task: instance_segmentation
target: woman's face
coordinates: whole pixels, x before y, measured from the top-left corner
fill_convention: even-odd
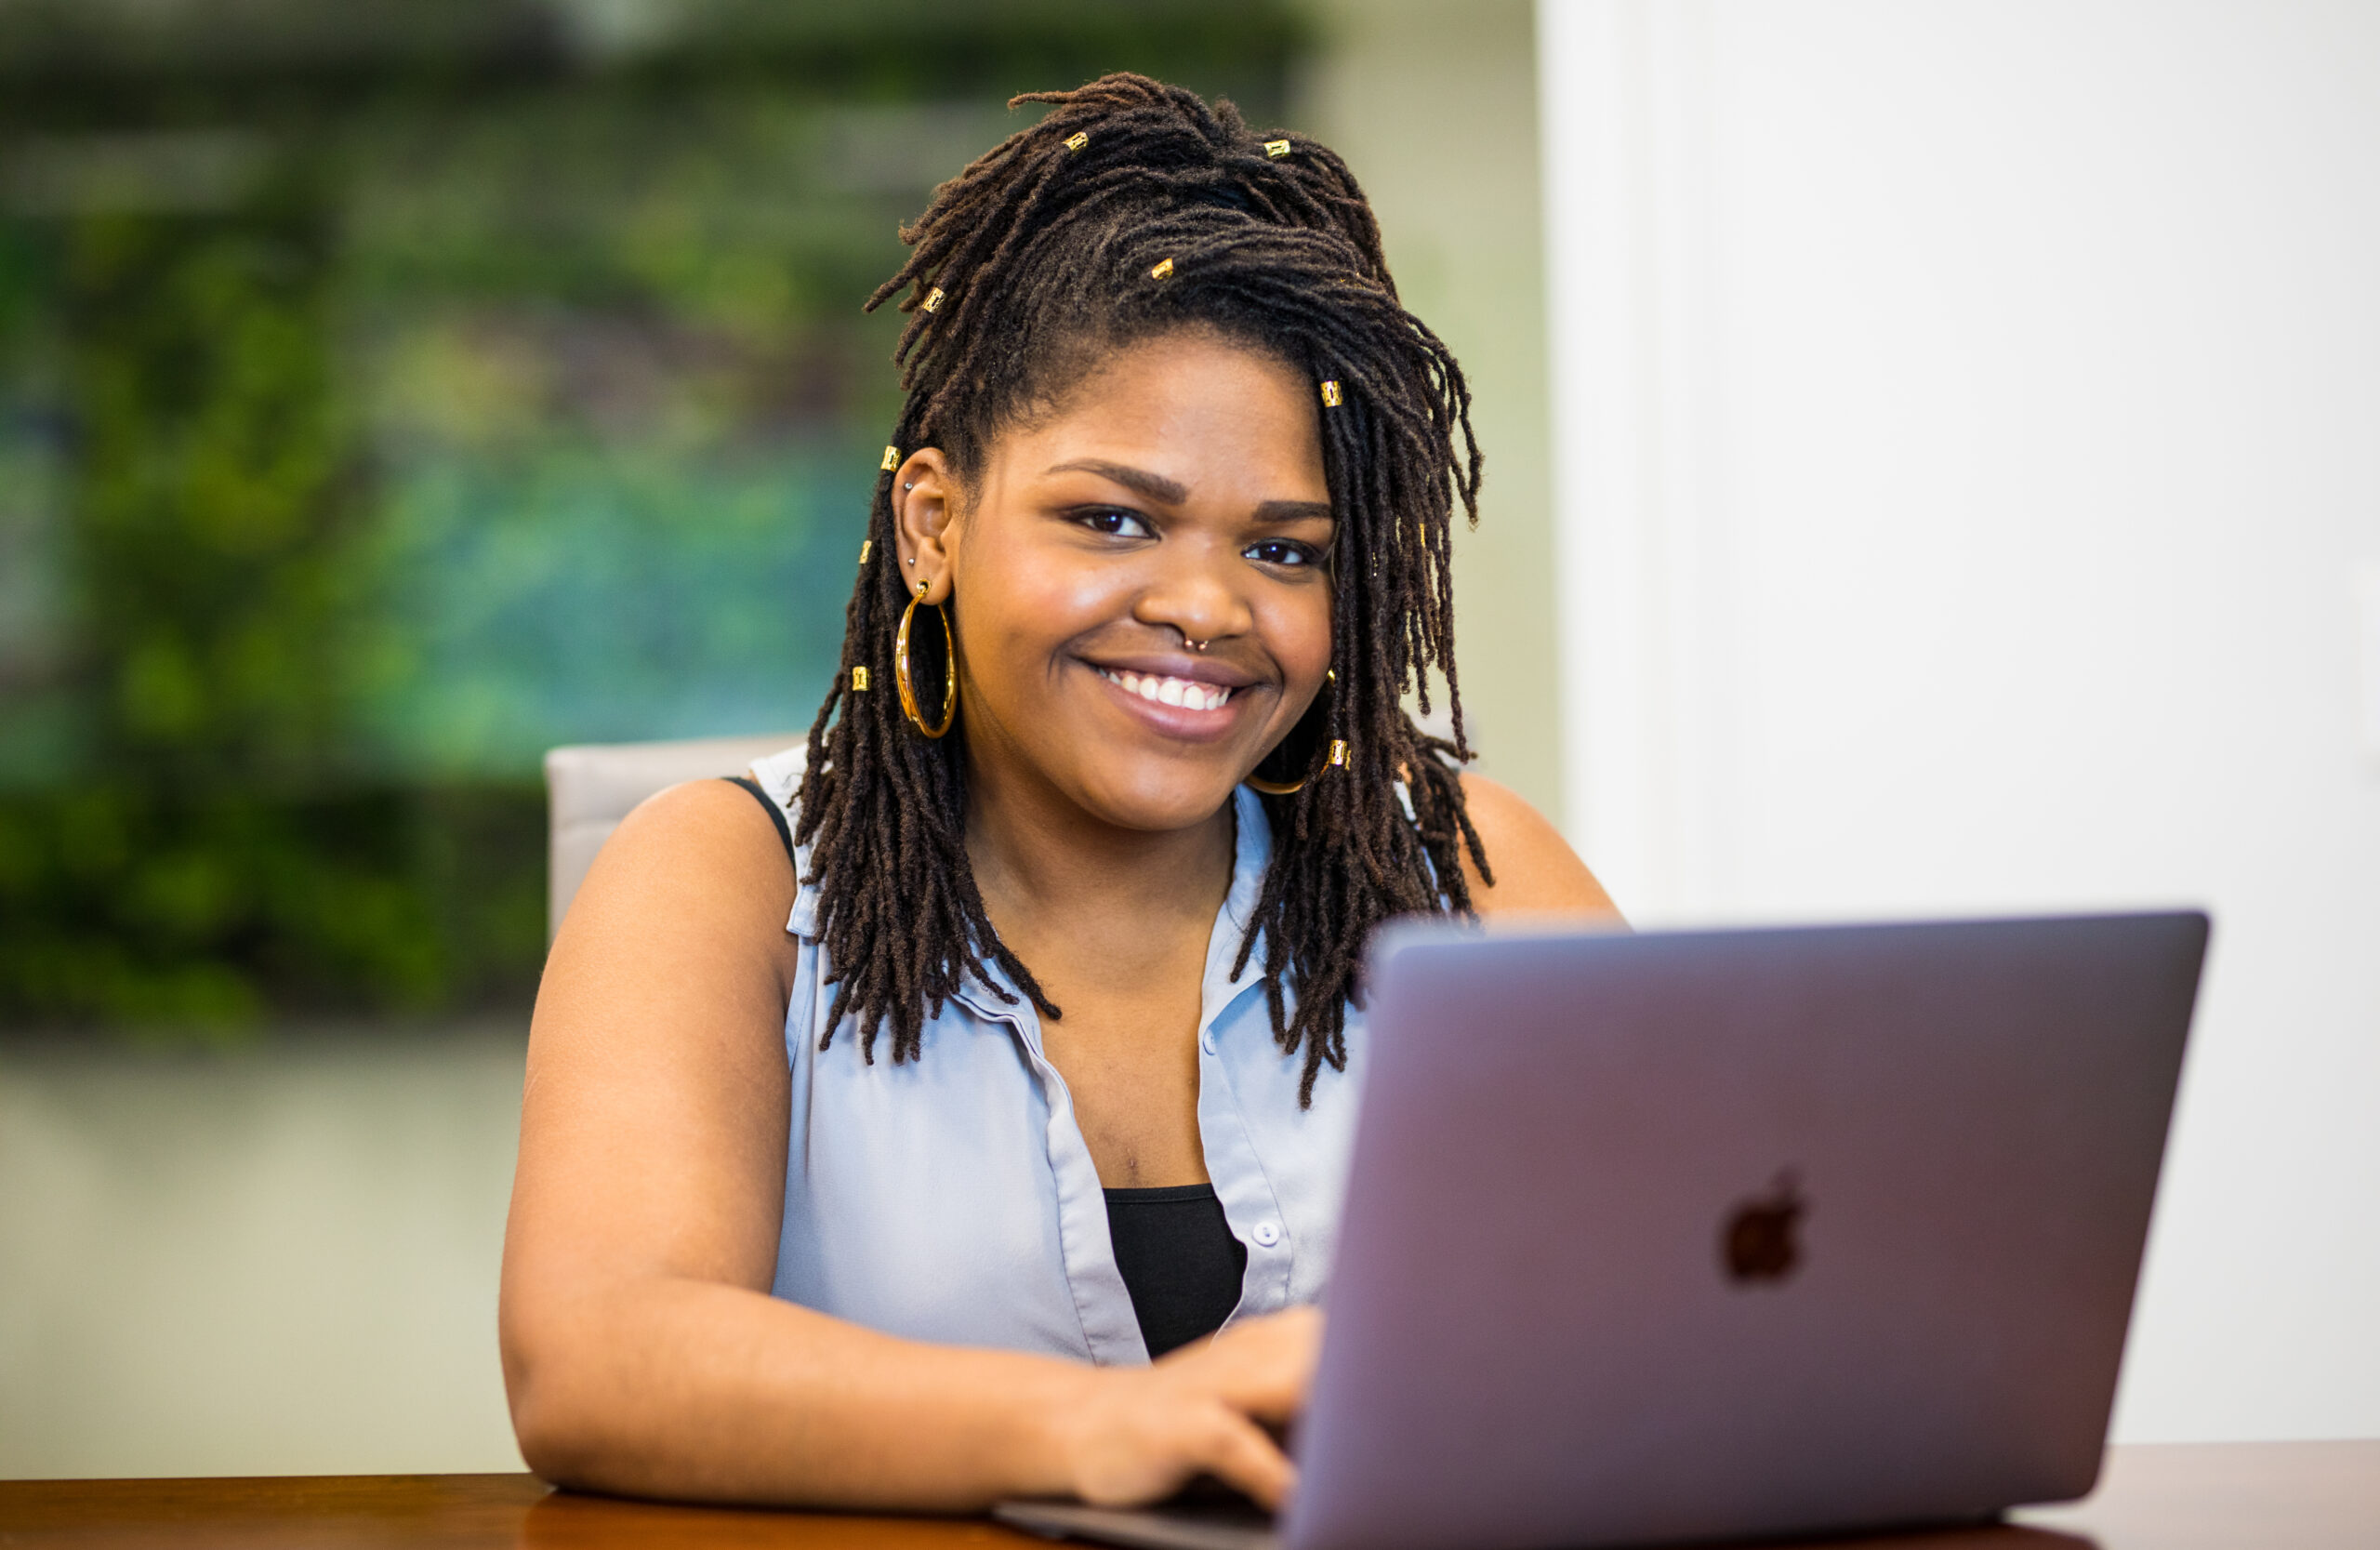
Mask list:
[[[922,449],[904,465],[894,487],[906,576],[928,583],[927,602],[952,601],[961,661],[960,710],[975,778],[1032,783],[1108,825],[1137,830],[1179,829],[1214,817],[1235,787],[1295,724],[1321,686],[1330,657],[1331,605],[1328,560],[1334,529],[1320,446],[1316,386],[1283,364],[1200,329],[1165,335],[1117,352],[1050,413],[997,439],[973,486],[961,493],[939,450]]]

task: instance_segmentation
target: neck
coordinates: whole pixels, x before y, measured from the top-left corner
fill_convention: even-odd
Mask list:
[[[1011,948],[1038,965],[1056,953],[1083,965],[1105,964],[1123,973],[1169,944],[1176,930],[1192,928],[1204,937],[1231,886],[1236,833],[1230,804],[1189,828],[1151,832],[1102,824],[1044,781],[995,769],[971,757],[966,832],[970,859],[988,916]],[[1074,977],[1051,961],[1059,979]]]

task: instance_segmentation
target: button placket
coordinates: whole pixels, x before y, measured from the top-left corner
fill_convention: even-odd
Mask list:
[[[1234,1319],[1271,1312],[1286,1305],[1295,1252],[1280,1218],[1281,1206],[1254,1143],[1229,1064],[1216,1053],[1201,1054],[1200,1126],[1210,1174],[1229,1221],[1249,1250],[1242,1298],[1233,1316]],[[1221,1044],[1210,1025],[1205,1036]]]
[[[1041,1046],[1039,1019],[1029,1004],[987,1006],[961,989],[953,998],[987,1021],[1008,1025],[1043,1092],[1050,1114],[1045,1137],[1048,1159],[1058,1185],[1063,1269],[1092,1361],[1102,1365],[1146,1363],[1148,1358],[1135,1313],[1108,1240],[1104,1192],[1074,1112],[1070,1089]]]

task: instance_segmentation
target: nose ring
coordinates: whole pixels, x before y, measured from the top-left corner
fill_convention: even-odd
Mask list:
[[[1210,644],[1210,641],[1196,641],[1190,640],[1185,637],[1184,643],[1188,649],[1195,653],[1204,653]]]

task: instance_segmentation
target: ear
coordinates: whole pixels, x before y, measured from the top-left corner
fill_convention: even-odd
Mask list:
[[[942,449],[925,446],[911,454],[896,471],[891,497],[896,538],[906,590],[913,596],[919,581],[929,586],[923,601],[933,606],[950,596],[952,572],[959,540],[959,492],[955,475]]]

